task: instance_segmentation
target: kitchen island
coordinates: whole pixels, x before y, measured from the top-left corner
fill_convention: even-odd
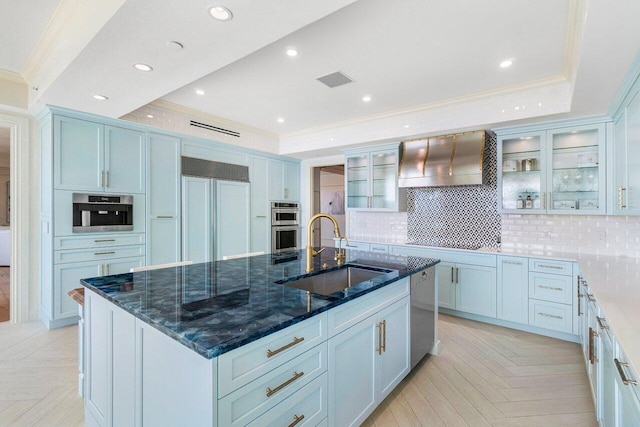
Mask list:
[[[85,411],[87,425],[265,425],[278,421],[303,425],[361,423],[409,371],[409,276],[436,265],[437,260],[347,250],[346,263],[340,267],[334,259],[334,251],[330,248],[314,258],[314,272],[306,274],[305,251],[260,256],[82,280],[87,289],[85,312]],[[302,277],[345,269],[354,265],[377,274],[372,278],[342,290],[325,294],[299,289],[295,281]]]

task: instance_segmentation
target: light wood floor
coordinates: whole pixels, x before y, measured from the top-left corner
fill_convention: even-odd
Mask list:
[[[0,322],[4,322],[10,320],[9,303],[10,292],[9,285],[10,287],[9,280],[10,267],[0,267]]]
[[[364,426],[536,426],[597,426],[584,363],[579,345],[536,335],[439,314],[439,335],[441,342],[441,355],[437,357],[427,356],[365,422]]]
[[[444,315],[440,315],[439,328],[442,349],[440,357],[428,357],[401,383],[363,425],[370,427],[418,426],[597,426],[579,345]],[[0,323],[0,426],[84,426],[83,402],[77,393],[77,327],[73,326],[49,331],[38,321],[25,324]]]

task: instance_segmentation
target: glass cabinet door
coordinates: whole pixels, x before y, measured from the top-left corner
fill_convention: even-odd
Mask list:
[[[369,205],[369,157],[367,153],[360,155],[347,157],[346,162],[347,203],[347,208],[355,208],[366,209]]]
[[[394,209],[396,202],[396,194],[398,169],[397,156],[397,150],[393,151],[377,152],[371,153],[372,175],[372,198],[370,202],[370,207],[376,209]]]
[[[604,211],[605,207],[604,198],[605,194],[604,169],[599,165],[604,164],[603,140],[604,136],[604,125],[599,126],[549,131],[548,137],[550,145],[550,165],[549,178],[551,183],[548,189],[550,193],[548,210],[557,213],[580,212],[586,214],[596,214]]]
[[[544,133],[521,136],[506,137],[499,142],[502,155],[500,168],[502,181],[500,210],[527,213],[540,213],[545,211],[544,194],[545,190],[544,161]]]

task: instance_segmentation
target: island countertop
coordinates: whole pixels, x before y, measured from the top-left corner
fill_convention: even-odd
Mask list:
[[[212,358],[263,337],[437,264],[437,259],[403,256],[347,250],[346,263],[373,268],[383,268],[390,271],[377,277],[328,296],[320,295],[277,283],[340,268],[334,260],[334,250],[329,248],[314,258],[314,272],[306,273],[306,250],[195,264],[163,269],[83,279],[81,284],[206,358]]]

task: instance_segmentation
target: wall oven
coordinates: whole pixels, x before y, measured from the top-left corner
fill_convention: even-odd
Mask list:
[[[272,253],[276,253],[290,251],[294,251],[299,249],[300,235],[300,225],[299,220],[300,212],[299,205],[294,203],[287,203],[273,202],[272,207],[271,224],[272,228],[271,243],[271,249]]]
[[[128,231],[133,230],[133,196],[129,195],[98,195],[73,193],[72,198],[73,205],[72,209],[73,223],[72,232],[95,232],[118,231]]]
[[[295,203],[272,202],[271,206],[272,222],[272,226],[282,226],[289,225],[287,226],[299,225],[299,218],[300,212],[299,205]]]

